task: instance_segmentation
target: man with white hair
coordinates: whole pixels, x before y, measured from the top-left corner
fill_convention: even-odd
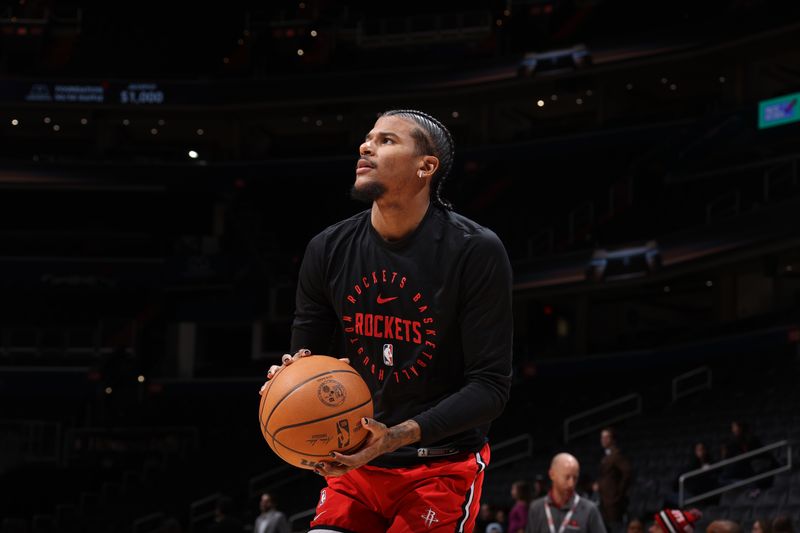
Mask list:
[[[607,533],[600,514],[595,504],[586,498],[581,498],[575,490],[580,471],[579,463],[575,457],[566,453],[559,453],[552,459],[549,471],[552,486],[547,495],[534,501],[530,507],[528,523],[526,529],[526,533],[589,533]]]

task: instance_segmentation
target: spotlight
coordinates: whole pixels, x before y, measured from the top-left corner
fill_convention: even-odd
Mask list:
[[[202,128],[200,128],[196,130],[196,134],[199,136],[205,135],[203,134],[205,133],[204,130]]]
[[[545,104],[545,102],[541,99],[537,101],[537,106],[539,107],[543,107]]]
[[[19,121],[16,119],[12,119],[11,122],[12,126],[16,126],[19,125]]]
[[[193,150],[189,150],[191,151],[188,151],[188,156],[192,159],[197,159],[199,155],[197,151]]]
[[[297,51],[297,55],[299,56],[303,56],[304,54],[304,50],[302,49],[298,49]]]

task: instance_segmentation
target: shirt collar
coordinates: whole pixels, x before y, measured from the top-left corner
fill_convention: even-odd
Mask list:
[[[548,502],[554,506],[559,509],[567,509],[571,504],[574,498],[575,492],[573,491],[570,493],[564,502],[558,502],[554,495],[554,491],[551,489],[548,493],[547,498]]]

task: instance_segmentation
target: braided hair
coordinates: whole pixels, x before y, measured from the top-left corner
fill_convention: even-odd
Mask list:
[[[411,131],[420,153],[434,155],[439,159],[440,165],[432,177],[431,186],[431,200],[433,204],[447,210],[453,210],[452,204],[441,197],[441,191],[446,178],[452,168],[455,150],[453,137],[447,128],[438,120],[432,116],[421,111],[408,109],[385,111],[381,116],[397,116],[414,122],[418,127]]]

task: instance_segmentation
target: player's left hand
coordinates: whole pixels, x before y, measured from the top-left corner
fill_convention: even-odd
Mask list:
[[[389,428],[384,424],[370,418],[363,418],[362,424],[369,434],[364,445],[355,453],[347,455],[332,451],[333,462],[323,461],[316,464],[315,472],[326,477],[337,477],[366,464],[375,458],[383,454],[394,451],[402,446],[418,441],[420,437],[419,425],[415,421],[410,420]]]

